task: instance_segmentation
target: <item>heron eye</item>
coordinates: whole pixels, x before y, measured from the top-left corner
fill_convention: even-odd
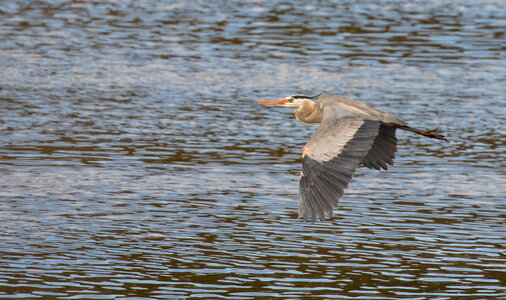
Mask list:
[[[293,102],[294,100],[294,98],[290,98],[289,100],[288,98],[288,102]]]

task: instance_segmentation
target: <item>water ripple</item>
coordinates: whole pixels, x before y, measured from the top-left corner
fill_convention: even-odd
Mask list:
[[[51,1],[12,1],[0,7],[0,132],[0,298],[116,299],[121,298],[221,298],[230,299],[322,297],[340,299],[449,298],[462,297],[497,299],[506,296],[504,220],[506,216],[504,104],[505,85],[504,32],[505,9],[501,1],[338,2],[297,1],[291,2],[126,1],[107,3],[59,0]],[[288,110],[259,108],[254,101],[297,93],[316,94],[323,91],[336,92],[398,115],[417,126],[442,128],[451,141],[442,143],[399,132],[400,145],[395,165],[386,173],[359,168],[331,221],[313,224],[296,220],[300,150],[315,129],[299,125]]]

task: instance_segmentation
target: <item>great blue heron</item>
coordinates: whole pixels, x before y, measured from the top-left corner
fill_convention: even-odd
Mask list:
[[[437,130],[421,130],[408,126],[406,122],[391,114],[375,109],[356,101],[334,94],[323,94],[313,97],[298,95],[294,95],[279,99],[258,101],[262,105],[273,105],[298,108],[295,112],[295,118],[303,124],[320,124],[315,133],[304,147],[302,153],[302,171],[300,176],[299,193],[299,218],[314,221],[317,215],[322,222],[325,218],[325,212],[332,217],[332,212],[357,167],[361,164],[369,168],[388,170],[387,164],[392,165],[397,147],[396,129],[407,130],[427,137],[446,140]]]

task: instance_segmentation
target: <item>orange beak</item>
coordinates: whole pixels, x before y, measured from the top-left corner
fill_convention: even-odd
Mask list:
[[[281,99],[266,100],[258,101],[258,104],[263,105],[283,105],[288,102],[288,100],[284,98],[279,98]]]

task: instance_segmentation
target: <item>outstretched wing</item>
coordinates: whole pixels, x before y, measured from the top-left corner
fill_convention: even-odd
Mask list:
[[[367,154],[361,162],[364,166],[378,170],[382,168],[386,171],[388,168],[387,164],[393,165],[393,160],[395,157],[395,152],[397,151],[397,147],[396,128],[381,124],[379,128],[379,133],[374,140],[371,148]]]
[[[343,195],[343,191],[347,186],[355,170],[369,151],[379,130],[380,125],[379,121],[368,120],[340,108],[330,106],[324,108],[323,118],[316,132],[304,148],[302,163],[303,164],[299,189],[299,218],[310,219],[313,223],[317,215],[322,222],[325,217],[325,212],[332,216],[333,207],[337,205],[338,199]]]

